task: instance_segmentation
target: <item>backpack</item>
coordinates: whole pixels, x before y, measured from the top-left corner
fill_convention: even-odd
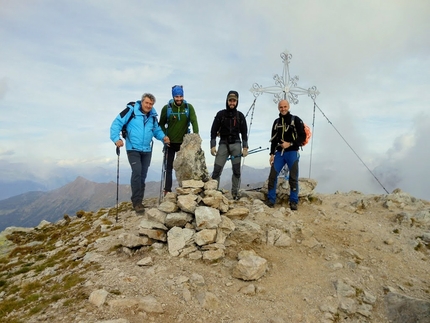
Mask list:
[[[121,136],[124,138],[122,139],[126,139],[128,134],[127,129],[128,124],[135,116],[134,110],[133,110],[131,115],[127,121],[123,126],[121,130]],[[129,105],[130,106],[134,107],[135,104],[136,103],[132,101],[127,104],[126,108],[130,109]],[[154,122],[158,124],[158,121],[156,117],[154,115],[153,118],[155,118]]]
[[[312,133],[310,128],[307,124],[303,123],[306,136],[306,137],[303,143],[302,142],[302,146],[305,146],[309,141],[312,135]]]
[[[309,141],[312,135],[312,133],[310,127],[303,122],[304,129],[306,136],[304,140],[300,146],[305,146]],[[294,139],[297,138],[297,130],[294,123],[295,117],[294,115],[291,115],[291,122],[290,126],[294,128],[294,132],[293,137]],[[276,124],[279,125],[280,118],[278,118]]]
[[[123,126],[121,130],[121,134],[124,140],[125,139],[126,139],[128,134],[127,131],[127,126],[130,121],[135,117],[134,110],[133,110],[131,115],[129,119],[127,121]],[[129,105],[133,107],[134,107],[135,103],[136,102],[129,102],[126,107],[129,108],[130,108]]]
[[[175,101],[172,99],[168,101],[167,108],[167,121],[169,121],[170,116],[173,112],[174,115],[178,115],[179,120],[180,118],[180,113],[174,113],[172,107],[172,103]],[[190,113],[188,105],[188,104],[185,99],[184,101],[185,105],[185,112],[188,122],[187,127],[188,131],[186,132],[190,133]]]

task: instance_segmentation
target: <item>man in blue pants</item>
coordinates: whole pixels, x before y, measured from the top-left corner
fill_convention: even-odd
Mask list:
[[[266,204],[270,207],[274,206],[276,202],[276,192],[278,175],[286,163],[289,170],[290,202],[289,202],[291,210],[297,210],[299,187],[299,161],[300,155],[298,151],[306,137],[303,122],[299,117],[293,115],[289,112],[290,106],[288,100],[282,100],[278,103],[279,117],[274,122],[272,127],[271,136],[270,158],[269,160],[271,168],[268,180],[268,191],[267,198],[268,200]]]

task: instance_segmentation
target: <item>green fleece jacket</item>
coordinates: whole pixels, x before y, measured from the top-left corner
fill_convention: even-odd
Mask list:
[[[193,129],[193,133],[199,134],[197,118],[194,107],[189,103],[184,100],[182,104],[178,107],[174,102],[171,103],[172,111],[169,117],[169,120],[167,120],[167,115],[168,105],[166,105],[162,108],[159,121],[160,126],[164,132],[169,138],[171,143],[182,143],[184,135],[189,132],[189,123],[191,124]],[[189,110],[189,122],[188,121],[186,112],[185,111],[187,104]]]

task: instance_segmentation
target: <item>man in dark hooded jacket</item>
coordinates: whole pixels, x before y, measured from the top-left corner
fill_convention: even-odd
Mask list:
[[[232,169],[233,173],[232,178],[232,187],[231,192],[234,200],[240,199],[238,197],[241,173],[240,164],[241,166],[241,156],[246,157],[248,154],[248,131],[245,117],[242,112],[237,110],[239,93],[235,91],[229,91],[226,100],[226,108],[218,112],[215,117],[211,129],[211,154],[215,157],[215,163],[213,172],[211,177],[218,181],[218,188],[223,169],[228,158],[231,157]],[[218,152],[216,146],[216,137],[220,137]]]

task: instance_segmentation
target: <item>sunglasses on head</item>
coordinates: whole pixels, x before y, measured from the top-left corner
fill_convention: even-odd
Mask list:
[[[171,89],[177,88],[175,87],[180,87],[182,90],[183,86],[184,85],[175,85],[171,87],[173,88]]]

